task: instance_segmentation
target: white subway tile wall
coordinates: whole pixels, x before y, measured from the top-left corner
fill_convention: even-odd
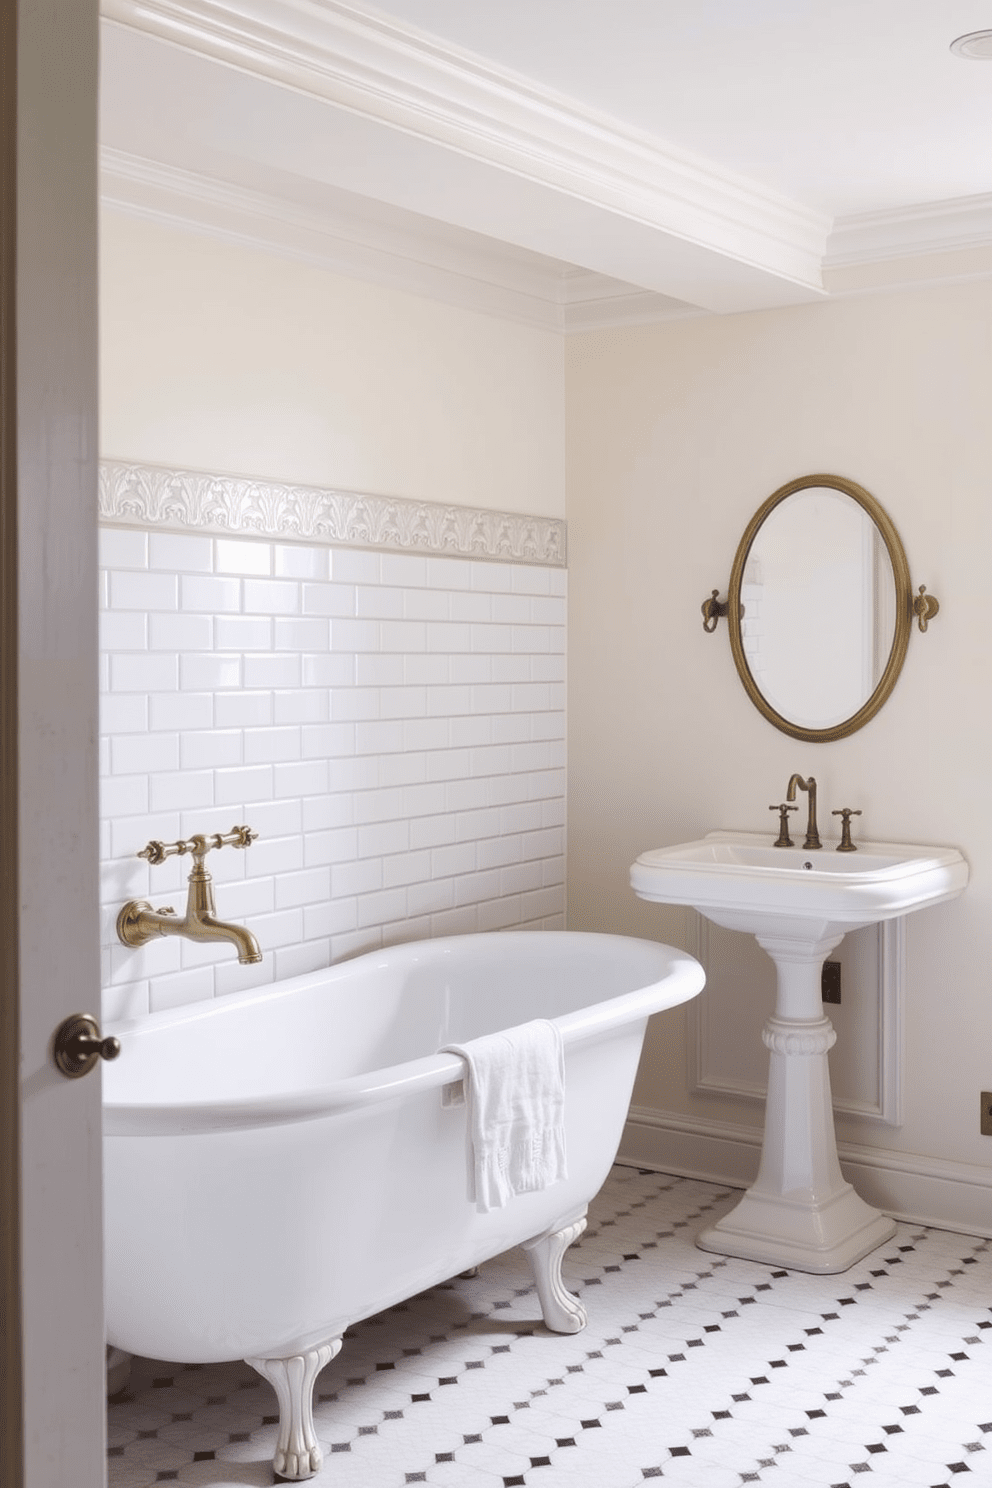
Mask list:
[[[101,528],[102,649],[101,780],[104,1019],[131,1017],[277,980],[395,941],[510,927],[561,928],[564,923],[564,717],[566,572],[559,568],[106,527]],[[116,913],[132,897],[184,911],[188,857],[152,868],[135,854],[151,839],[172,840],[244,823],[261,834],[247,852],[225,847],[209,856],[219,916],[251,927],[264,950],[261,964],[241,967],[229,946],[160,938],[137,950],[118,943]]]

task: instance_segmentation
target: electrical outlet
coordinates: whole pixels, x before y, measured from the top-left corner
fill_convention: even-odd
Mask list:
[[[841,962],[828,960],[823,963],[821,978],[821,996],[824,1003],[839,1005],[841,1001]]]
[[[992,1136],[992,1091],[982,1091],[981,1096],[980,1125],[980,1134]]]

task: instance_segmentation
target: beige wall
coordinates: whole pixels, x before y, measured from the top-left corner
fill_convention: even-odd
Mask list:
[[[552,516],[564,515],[562,340],[556,335],[340,276],[307,264],[105,211],[101,225],[101,453],[105,457]]]
[[[824,818],[842,804],[864,809],[857,828],[863,837],[956,844],[971,861],[971,885],[960,901],[908,919],[903,1124],[895,1129],[844,1118],[842,1136],[871,1147],[943,1161],[990,1165],[992,1142],[978,1132],[978,1091],[992,1087],[992,1001],[989,966],[992,935],[992,701],[988,603],[992,524],[989,410],[992,406],[992,285],[988,281],[751,315],[597,333],[571,338],[566,349],[568,507],[570,559],[569,672],[569,923],[689,942],[690,915],[639,902],[627,886],[628,865],[641,850],[692,838],[716,826],[770,831],[768,805],[781,800],[791,771],[816,774]],[[915,585],[925,582],[942,607],[926,636],[914,631],[902,678],[881,714],[853,738],[827,745],[804,745],[773,729],[752,706],[736,676],[724,624],[714,636],[703,633],[699,605],[716,584],[724,596],[738,538],[763,497],[794,476],[830,471],[858,480],[884,504],[902,536]],[[653,1030],[635,1102],[702,1121],[761,1123],[753,1103],[690,1093],[680,1023],[670,1018]]]

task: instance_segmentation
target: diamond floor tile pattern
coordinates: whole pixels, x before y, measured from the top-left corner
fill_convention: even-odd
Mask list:
[[[960,1488],[992,1484],[992,1241],[901,1223],[893,1240],[842,1275],[822,1277],[699,1252],[692,1236],[730,1206],[737,1195],[725,1187],[617,1166],[590,1210],[588,1229],[565,1256],[564,1277],[588,1309],[589,1325],[578,1335],[553,1335],[543,1327],[525,1256],[518,1249],[355,1326],[315,1385],[315,1426],[325,1457],[316,1488],[402,1488],[418,1482],[453,1488],[635,1488],[658,1479],[681,1488],[738,1488],[749,1483],[797,1488]],[[145,1488],[166,1481],[184,1488],[248,1488],[271,1484],[278,1409],[273,1390],[242,1361],[202,1367],[136,1359],[126,1389],[108,1404],[108,1488]]]

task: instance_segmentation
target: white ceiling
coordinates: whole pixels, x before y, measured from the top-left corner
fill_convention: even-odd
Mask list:
[[[665,141],[834,217],[992,191],[992,65],[964,61],[950,54],[949,43],[962,33],[992,26],[991,0],[494,0],[378,0],[379,12],[445,39]]]
[[[540,324],[568,327],[804,302],[835,293],[992,272],[992,62],[963,61],[948,51],[954,37],[992,24],[991,0],[459,0],[380,0],[376,8],[333,0],[103,0],[102,126],[105,199],[119,209],[191,226]]]

